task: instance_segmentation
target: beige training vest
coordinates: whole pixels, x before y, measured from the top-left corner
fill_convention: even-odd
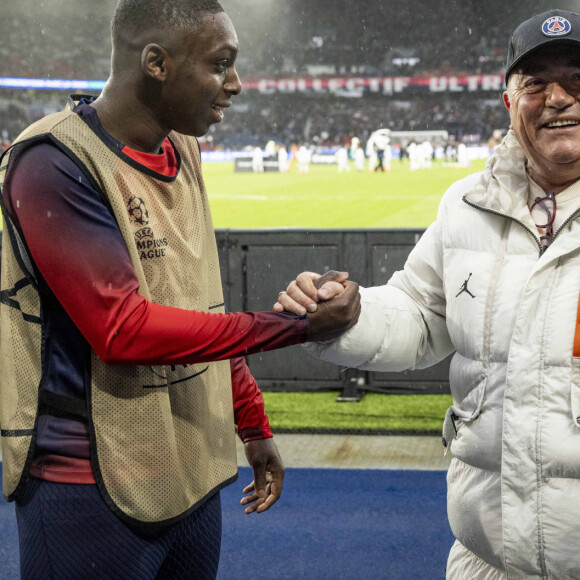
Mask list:
[[[93,352],[91,385],[87,397],[93,468],[101,493],[114,512],[128,521],[153,524],[178,520],[237,477],[235,437],[229,361],[205,364],[153,367],[141,366],[115,366],[104,364]],[[140,285],[139,294],[158,304],[196,311],[225,312],[216,244],[205,188],[201,176],[200,158],[196,139],[173,133],[169,136],[180,156],[180,170],[175,178],[163,178],[148,172],[105,144],[75,112],[55,113],[30,126],[16,142],[43,136],[52,140],[91,175],[111,207],[128,248]],[[3,460],[3,494],[14,500],[25,480],[32,455],[41,375],[41,309],[32,274],[27,274],[26,254],[19,246],[15,231],[3,238],[1,285],[3,299],[0,308],[0,412]],[[1,160],[0,187],[9,171],[14,149]],[[96,280],[97,285],[115,287],[113,274],[110,279]]]

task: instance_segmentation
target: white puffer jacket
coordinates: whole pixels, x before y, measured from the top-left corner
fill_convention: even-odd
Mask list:
[[[388,371],[428,367],[455,350],[450,371],[450,382],[454,403],[447,413],[442,434],[453,455],[448,475],[448,514],[454,536],[468,550],[462,550],[463,562],[449,562],[449,569],[463,571],[456,578],[580,579],[580,357],[580,352],[573,353],[574,338],[580,343],[578,308],[580,292],[580,219],[570,218],[558,232],[547,252],[541,254],[536,229],[529,215],[523,153],[511,131],[487,164],[485,171],[458,181],[445,193],[436,222],[428,229],[410,255],[403,271],[396,273],[386,286],[362,289],[362,313],[356,326],[336,341],[307,345],[307,349],[317,358],[360,369]]]

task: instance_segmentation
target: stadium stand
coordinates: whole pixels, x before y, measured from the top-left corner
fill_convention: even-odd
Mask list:
[[[444,9],[426,0],[379,2],[357,2],[338,0],[330,5],[304,0],[282,3],[267,0],[226,0],[222,3],[235,22],[240,41],[239,72],[243,80],[294,78],[365,77],[406,76],[431,78],[443,75],[502,75],[509,31],[528,15],[552,6],[547,0],[512,4],[507,11],[503,0],[489,0],[485,3],[446,2]],[[412,91],[390,95],[364,90],[353,99],[353,94],[283,93],[264,94],[254,89],[246,89],[222,124],[214,129],[204,147],[225,149],[265,144],[270,139],[280,143],[342,144],[355,135],[364,138],[380,126],[395,130],[446,129],[455,139],[486,142],[494,129],[506,130],[508,118],[499,99],[500,87],[495,90],[476,90],[472,92],[428,92]],[[0,21],[2,77],[106,80],[109,70],[110,41],[107,31],[115,0],[97,0],[74,10],[63,0],[8,2]],[[0,89],[0,131],[4,144],[14,138],[26,124],[63,106],[66,93],[42,90]],[[573,0],[561,0],[561,8],[570,8]]]
[[[486,142],[493,130],[507,128],[508,116],[497,94],[485,97],[470,95],[460,101],[453,95],[425,95],[396,100],[374,95],[359,99],[342,98],[330,95],[313,96],[296,94],[277,94],[267,96],[248,92],[239,97],[221,125],[213,125],[203,148],[240,149],[248,146],[263,145],[270,140],[288,145],[305,142],[314,145],[335,145],[347,143],[355,135],[365,141],[372,132],[381,126],[398,132],[428,129],[445,129],[459,141],[470,135],[472,140]],[[29,123],[63,106],[66,101],[66,91],[53,91],[0,89],[0,129],[6,131],[5,138],[12,139]]]
[[[497,94],[494,99],[477,97],[465,98],[459,104],[453,96],[430,95],[404,100],[393,100],[378,96],[356,99],[348,99],[330,96],[314,97],[294,94],[269,96],[253,95],[239,96],[240,105],[234,106],[225,123],[212,127],[209,135],[214,145],[218,144],[226,148],[239,148],[249,144],[264,144],[270,139],[287,144],[306,142],[316,145],[336,145],[349,143],[353,135],[365,141],[376,128],[382,127],[397,131],[410,131],[428,129],[445,129],[459,141],[468,135],[476,136],[476,140],[486,142],[494,129],[508,127],[508,116]]]

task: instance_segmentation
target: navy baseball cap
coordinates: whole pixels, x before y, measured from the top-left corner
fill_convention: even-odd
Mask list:
[[[505,79],[506,85],[510,74],[516,66],[527,56],[540,48],[552,43],[566,43],[574,45],[580,50],[580,14],[554,9],[535,16],[519,25],[512,34],[508,48]]]

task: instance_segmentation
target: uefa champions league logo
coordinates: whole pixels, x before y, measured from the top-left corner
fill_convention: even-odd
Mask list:
[[[147,210],[143,199],[136,196],[130,198],[128,205],[128,211],[131,222],[140,225],[148,225],[149,221],[148,220],[149,215]]]
[[[561,16],[554,16],[545,20],[542,26],[542,32],[544,35],[549,37],[566,35],[570,33],[572,28],[570,22],[565,18]]]

